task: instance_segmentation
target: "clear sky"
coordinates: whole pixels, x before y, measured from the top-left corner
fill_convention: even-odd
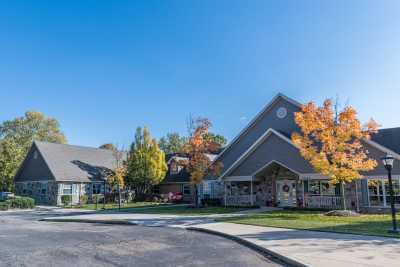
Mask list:
[[[301,102],[313,100],[320,104],[324,98],[338,96],[358,110],[363,121],[372,117],[385,127],[400,126],[399,106],[400,100],[400,1],[243,1],[223,0],[171,1],[166,0],[120,1],[0,1],[0,121],[20,116],[27,110],[36,110],[58,119],[70,143],[93,146],[111,142],[126,146],[131,141],[135,127],[146,124],[156,138],[170,132],[186,133],[185,120],[189,113],[210,118],[214,124],[214,131],[232,139],[248,122],[276,93],[281,92]]]

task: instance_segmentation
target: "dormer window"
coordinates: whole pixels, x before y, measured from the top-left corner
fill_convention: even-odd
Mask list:
[[[171,174],[177,174],[181,171],[183,167],[175,162],[173,162],[172,164],[171,162],[170,170]]]

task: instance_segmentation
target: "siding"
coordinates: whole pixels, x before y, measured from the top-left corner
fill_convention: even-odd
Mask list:
[[[279,137],[272,133],[271,136],[267,137],[261,145],[257,148],[227,176],[249,176],[264,166],[268,163],[274,160],[278,161],[293,170],[299,173],[314,173],[314,171],[310,164],[305,160],[301,156],[299,151],[295,147]]]
[[[54,180],[54,178],[44,159],[37,149],[34,144],[29,152],[25,160],[15,178],[15,182],[32,181],[45,181]],[[37,158],[34,157],[36,152]]]
[[[241,137],[226,150],[219,160],[224,164],[224,168],[223,172],[231,166],[248,148],[266,132],[270,127],[282,133],[287,136],[289,136],[295,131],[299,131],[299,129],[295,123],[294,118],[294,113],[299,111],[299,107],[291,103],[280,97],[279,97],[276,102],[271,105],[271,107],[262,114],[259,119],[255,121],[251,127],[243,133]],[[285,118],[281,119],[276,116],[276,111],[281,107],[285,107],[287,110],[287,115]]]

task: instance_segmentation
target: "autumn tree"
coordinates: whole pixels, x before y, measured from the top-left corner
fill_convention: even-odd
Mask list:
[[[368,157],[368,152],[363,145],[363,139],[369,139],[371,134],[377,131],[378,124],[371,119],[363,128],[358,118],[356,110],[349,105],[340,111],[337,104],[333,105],[331,100],[325,100],[323,107],[318,107],[312,102],[302,106],[301,111],[295,113],[295,121],[301,130],[301,133],[293,133],[292,139],[299,149],[302,156],[309,161],[316,171],[330,178],[331,184],[340,184],[343,209],[346,209],[345,194],[344,188],[346,184],[361,178],[360,172],[368,171],[373,169],[378,165],[375,160]]]
[[[142,197],[149,192],[153,186],[159,184],[164,179],[167,169],[167,165],[165,161],[165,153],[159,149],[158,145],[155,139],[151,137],[149,130],[145,127],[142,131],[142,128],[138,127],[135,134],[135,139],[130,148],[127,160],[127,170],[126,185],[135,190],[136,194]]]
[[[12,120],[5,121],[0,124],[0,189],[10,191],[13,189],[13,178],[32,144],[33,140],[57,143],[66,143],[66,139],[60,128],[58,121],[56,119],[46,117],[43,113],[31,111],[27,111],[24,116],[16,118]]]
[[[158,144],[159,144],[160,149],[164,151],[165,154],[178,153],[183,151],[183,148],[187,140],[187,138],[183,136],[180,136],[179,133],[168,133],[167,135],[161,138],[160,139]]]
[[[222,163],[218,162],[213,164],[208,155],[209,152],[215,151],[219,150],[220,146],[221,145],[206,137],[212,124],[208,119],[204,118],[197,118],[192,125],[193,129],[190,131],[191,135],[184,149],[187,154],[189,159],[186,163],[186,168],[190,175],[191,182],[194,187],[194,202],[196,207],[198,207],[198,187],[202,182],[204,178],[208,175],[219,175],[222,168]]]

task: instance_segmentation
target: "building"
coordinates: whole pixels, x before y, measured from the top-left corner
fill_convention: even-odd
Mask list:
[[[107,176],[115,166],[116,159],[115,152],[110,150],[70,145],[41,142],[35,141],[32,145],[27,155],[15,177],[15,192],[19,195],[28,196],[34,198],[37,203],[51,205],[61,205],[61,197],[64,195],[72,195],[72,204],[77,204],[80,200],[80,196],[86,195],[90,198],[93,194],[102,194],[104,191],[104,182]]]
[[[292,133],[300,130],[294,120],[294,113],[300,110],[301,104],[279,93],[261,111],[232,141],[218,156],[215,160],[223,162],[224,168],[218,180],[224,183],[223,189],[224,201],[225,205],[251,205],[289,207],[324,208],[334,209],[341,207],[340,187],[331,185],[328,178],[314,171],[312,167],[302,156],[291,140]],[[400,205],[400,128],[393,129],[382,129],[369,140],[365,140],[363,144],[369,152],[369,156],[377,160],[378,166],[373,170],[363,174],[363,179],[346,185],[345,192],[348,208],[370,210],[385,208],[389,206],[387,172],[379,159],[389,153],[396,158],[393,169],[393,174],[396,197],[396,203]]]
[[[168,167],[168,170],[164,179],[156,188],[156,193],[160,194],[165,195],[172,193],[177,193],[183,195],[183,201],[188,202],[193,201],[194,197],[194,187],[191,183],[190,176],[191,175],[187,172],[186,165],[189,159],[185,153],[175,153],[166,155],[166,159]],[[217,198],[221,197],[218,193],[223,192],[219,189],[218,184],[213,180],[209,180],[205,179],[199,187],[199,198]],[[211,161],[215,159],[217,155],[213,154],[208,154],[208,156]]]

